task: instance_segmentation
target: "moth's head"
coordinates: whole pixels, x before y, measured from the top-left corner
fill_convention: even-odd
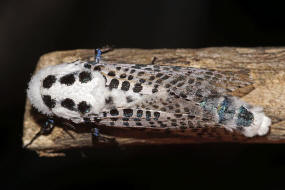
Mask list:
[[[101,110],[105,103],[105,85],[106,81],[104,77],[100,72],[85,68],[83,62],[75,62],[73,63],[65,63],[44,68],[39,71],[34,75],[29,83],[27,91],[27,95],[30,102],[38,111],[46,115],[54,115],[68,119],[75,120],[81,119],[88,114],[97,113]]]
[[[27,93],[27,97],[29,100],[32,106],[42,113],[50,116],[52,113],[51,111],[44,102],[43,99],[44,98],[41,92],[42,84],[43,86],[43,81],[44,77],[48,77],[49,73],[51,67],[47,67],[40,70],[33,75],[29,83],[28,84]],[[53,101],[50,101],[52,107],[53,104]],[[46,101],[48,101],[48,98],[46,98]]]

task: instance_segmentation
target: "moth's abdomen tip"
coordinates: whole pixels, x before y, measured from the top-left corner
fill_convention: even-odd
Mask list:
[[[268,134],[270,127],[271,123],[271,119],[265,115],[263,111],[259,109],[254,109],[254,108],[251,110],[254,116],[254,121],[252,125],[244,128],[243,134],[248,137],[260,136],[264,136],[264,135]]]
[[[271,123],[271,119],[268,117],[264,115],[264,117],[260,127],[258,131],[258,135],[261,136],[266,135],[269,131],[269,130]]]

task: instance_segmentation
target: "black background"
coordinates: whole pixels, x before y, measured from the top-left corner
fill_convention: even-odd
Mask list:
[[[35,153],[21,149],[22,125],[27,84],[38,60],[42,54],[53,51],[86,48],[94,48],[106,45],[113,45],[118,48],[195,48],[219,46],[240,46],[244,47],[267,46],[285,46],[285,13],[283,4],[270,1],[212,1],[208,0],[200,1],[175,0],[155,1],[112,1],[105,0],[97,1],[53,0],[43,1],[35,0],[25,1],[7,0],[0,2],[0,34],[1,122],[1,172],[6,176],[1,178],[1,184],[13,186],[43,189],[59,188],[102,189],[114,188],[135,189],[155,189],[168,188],[175,189],[183,187],[196,190],[195,186],[212,188],[216,186],[231,189],[248,187],[255,188],[260,187],[268,189],[283,189],[285,156],[283,145],[212,144],[162,147],[143,147],[124,150],[112,149],[99,150],[86,158],[82,158],[79,153],[73,153],[65,158],[38,158]]]

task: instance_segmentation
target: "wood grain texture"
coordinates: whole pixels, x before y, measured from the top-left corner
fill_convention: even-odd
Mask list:
[[[228,132],[223,129],[217,131],[224,135],[220,138],[213,137],[201,138],[195,136],[191,136],[191,133],[180,131],[165,133],[155,130],[122,129],[102,128],[101,131],[108,137],[115,138],[119,146],[129,146],[152,145],[200,143],[219,142],[260,143],[285,143],[285,48],[246,48],[223,47],[219,48],[187,49],[155,49],[151,50],[135,49],[116,49],[103,55],[103,60],[130,64],[150,64],[154,57],[156,58],[155,64],[166,65],[188,66],[198,68],[204,68],[218,70],[244,73],[244,80],[247,80],[248,74],[253,80],[253,85],[237,90],[231,94],[238,96],[250,104],[262,106],[267,116],[271,118],[273,123],[269,134],[263,137],[247,138],[237,133],[232,133]],[[55,156],[62,155],[65,150],[76,148],[80,148],[93,147],[91,139],[91,135],[88,131],[80,132],[68,129],[69,134],[60,127],[56,127],[50,135],[40,137],[31,144],[28,148],[36,151],[43,156]],[[77,60],[93,59],[94,50],[73,50],[69,51],[62,51],[49,53],[41,57],[36,68],[36,71],[44,67]],[[27,100],[25,110],[23,132],[23,145],[27,144],[40,129],[40,125],[36,120],[40,117],[32,111],[29,101]],[[108,143],[99,143],[98,146],[108,146]],[[75,137],[71,138],[70,134]]]

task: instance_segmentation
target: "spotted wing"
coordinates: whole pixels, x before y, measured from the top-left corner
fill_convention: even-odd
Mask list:
[[[117,83],[117,81],[112,79],[115,78],[122,81],[118,87],[124,89],[126,86],[122,85],[127,83],[127,89],[137,89],[137,92],[150,94],[155,93],[161,88],[167,89],[170,94],[178,96],[182,98],[199,102],[203,98],[211,95],[218,96],[229,93],[238,89],[243,88],[252,84],[249,74],[244,70],[233,72],[219,71],[204,69],[200,69],[188,67],[169,66],[128,64],[103,64],[101,70],[105,74],[108,81],[107,84],[111,84],[113,86],[112,82]]]
[[[156,128],[164,129],[168,128],[172,129],[181,128],[183,129],[192,128],[215,127],[220,126],[215,120],[215,119],[211,113],[204,110],[199,106],[195,103],[188,101],[182,99],[178,100],[175,98],[169,98],[165,101],[157,100],[147,100],[139,104],[134,105],[130,107],[124,108],[113,108],[103,113],[101,113],[99,118],[100,124],[108,126],[125,127],[133,127]]]

